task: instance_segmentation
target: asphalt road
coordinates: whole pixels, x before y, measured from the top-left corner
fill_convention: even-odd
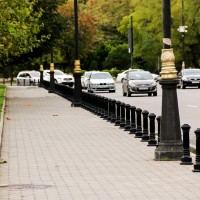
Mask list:
[[[178,104],[179,106],[180,123],[181,125],[185,124],[189,124],[191,126],[190,135],[190,142],[192,146],[196,146],[196,137],[194,131],[198,128],[200,128],[200,89],[193,87],[195,88],[177,89]],[[142,109],[142,110],[146,110],[150,113],[153,113],[157,116],[161,115],[162,101],[162,89],[158,82],[158,96],[154,97],[155,96],[149,96],[145,94],[143,95],[133,95],[133,93],[131,97],[124,97],[122,94],[122,84],[120,83],[116,83],[116,93],[100,92],[97,94],[104,96],[115,99],[120,101]]]

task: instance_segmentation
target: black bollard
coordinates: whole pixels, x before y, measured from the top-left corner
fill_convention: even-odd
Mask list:
[[[115,123],[116,119],[116,100],[114,99],[112,99],[111,104],[112,102],[112,106],[111,109],[112,107],[111,114],[111,121],[109,122],[114,123]]]
[[[158,148],[160,141],[160,134],[161,120],[161,116],[159,116],[155,119],[157,120],[158,129],[158,133],[157,146]]]
[[[200,128],[199,128],[195,131],[196,137],[196,157],[194,167],[193,172],[200,172]]]
[[[130,116],[130,105],[128,104],[125,105],[126,115],[126,120],[125,124],[126,122],[125,129],[124,131],[130,131],[131,127]]]
[[[97,109],[98,111],[97,112],[98,116],[101,116],[102,112],[102,108],[101,107],[102,103],[102,99],[100,95],[99,97],[97,94]]]
[[[145,109],[142,113],[143,117],[143,124],[142,137],[141,142],[148,142],[149,138],[148,125],[148,116],[149,112],[146,110]]]
[[[119,126],[120,124],[120,106],[121,102],[120,101],[116,101],[116,117],[115,126]]]
[[[109,103],[109,99],[106,97],[105,96],[104,103],[104,110],[105,110],[103,119],[106,120],[108,117]]]
[[[131,128],[129,134],[135,134],[136,130],[136,126],[135,113],[136,107],[135,106],[131,106],[130,108],[131,114]]]
[[[121,103],[120,106],[121,110],[120,117],[120,127],[118,128],[124,128],[125,126],[125,103]]]
[[[189,150],[190,145],[189,136],[189,132],[191,127],[187,124],[182,125],[181,127],[183,134],[183,156],[181,158],[181,163],[179,164],[184,165],[189,165],[193,164],[192,161],[192,157],[190,155],[190,148]]]
[[[108,99],[108,114],[107,121],[111,121],[112,109],[112,99]]]
[[[136,109],[137,123],[135,135],[135,138],[141,138],[142,136],[141,120],[141,116],[142,110],[139,108]]]
[[[101,107],[101,111],[100,118],[104,118],[105,112],[105,108],[104,104],[105,100],[105,97],[101,96],[100,99],[101,97],[101,105],[100,105]]]
[[[155,121],[156,115],[154,113],[150,113],[152,114],[149,114],[150,126],[150,132],[148,144],[147,146],[156,146],[157,141],[155,139]]]

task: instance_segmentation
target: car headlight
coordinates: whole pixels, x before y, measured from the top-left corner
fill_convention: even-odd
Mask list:
[[[189,79],[183,76],[182,79],[183,81],[187,81]]]
[[[156,82],[152,82],[151,85],[152,86],[156,86],[158,84]]]
[[[132,82],[129,82],[129,86],[134,87],[137,85]]]

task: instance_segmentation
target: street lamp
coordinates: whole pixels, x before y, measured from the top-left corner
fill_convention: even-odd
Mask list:
[[[40,80],[39,87],[43,87],[43,69],[42,56],[40,58]]]
[[[180,124],[179,111],[178,107],[177,92],[176,90],[178,82],[177,73],[174,62],[175,62],[175,57],[173,51],[171,47],[171,17],[170,0],[162,0],[163,12],[163,47],[161,57],[162,66],[161,71],[161,79],[159,82],[162,87],[162,106],[161,123],[160,142],[158,146],[155,151],[155,160],[181,160],[182,152],[182,144]]]
[[[53,54],[53,49],[51,49],[51,54],[50,55],[51,59],[50,68],[50,84],[49,91],[47,92],[51,93],[54,93],[55,86],[54,75],[54,69]]]
[[[182,26],[178,26],[180,27],[177,29],[181,34],[182,32],[182,67],[184,70],[185,66],[185,40],[184,42],[185,38],[185,32],[187,32],[187,30],[188,26],[185,26],[184,13],[184,0],[182,0]]]
[[[75,53],[74,70],[74,82],[75,80],[74,87],[74,93],[73,97],[72,106],[77,107],[81,106],[82,96],[81,79],[81,72],[79,56],[79,44],[78,39],[79,41],[78,28],[78,7],[77,0],[74,0],[74,15],[75,37]]]

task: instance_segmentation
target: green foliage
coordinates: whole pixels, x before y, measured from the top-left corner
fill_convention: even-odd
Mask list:
[[[128,45],[126,44],[122,44],[124,45],[119,45],[115,47],[112,48],[109,53],[103,65],[103,67],[108,69],[115,68],[120,69],[120,70],[128,67],[129,66],[130,66],[131,59],[130,58],[130,54],[128,54]]]
[[[9,0],[2,0],[0,3],[0,22],[1,20],[0,27],[1,31],[0,36],[0,60],[5,62],[6,61],[10,61],[11,57],[19,56],[24,53],[32,51],[34,47],[39,46],[40,42],[44,41],[47,37],[43,35],[39,38],[36,37],[36,34],[39,33],[40,29],[42,25],[38,23],[42,13],[39,8],[36,13],[33,9],[37,2],[37,0],[33,1]]]
[[[0,112],[2,112],[2,107],[5,99],[5,95],[6,87],[5,85],[0,85]]]

